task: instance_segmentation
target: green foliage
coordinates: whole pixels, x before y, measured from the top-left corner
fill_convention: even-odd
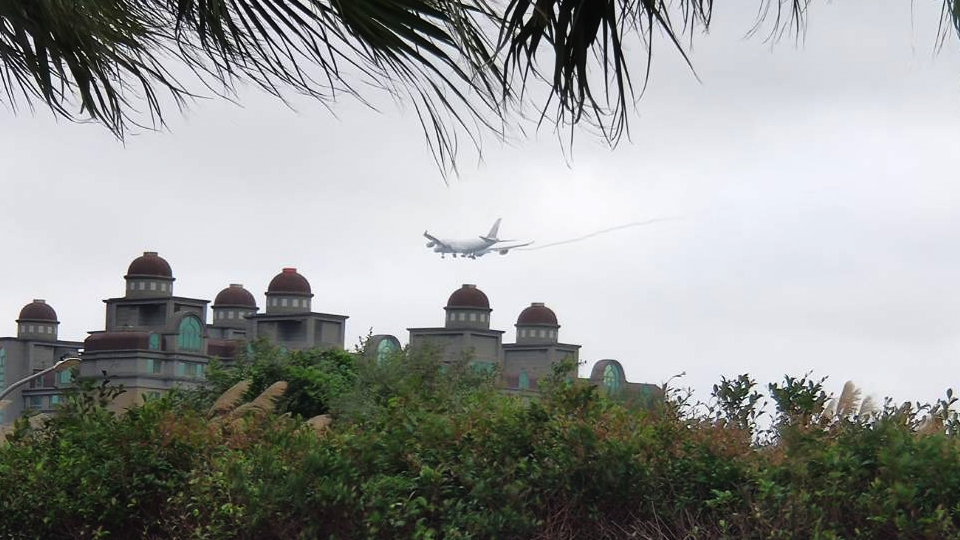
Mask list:
[[[785,376],[782,386],[772,382],[768,386],[771,396],[776,405],[778,415],[776,424],[781,427],[794,426],[798,425],[802,426],[810,424],[814,419],[818,419],[824,410],[828,397],[823,388],[824,378],[817,381],[808,379],[808,375],[798,379],[790,376]]]
[[[756,429],[757,419],[761,413],[757,407],[762,396],[755,390],[756,382],[746,374],[741,374],[735,379],[731,380],[721,377],[721,382],[713,386],[712,395],[717,404],[713,411],[717,420],[722,421],[732,426],[745,431],[750,435]]]
[[[715,408],[705,415],[669,401],[645,409],[605,397],[592,384],[568,377],[573,364],[558,365],[537,399],[508,396],[497,390],[496,375],[471,369],[468,361],[444,366],[433,353],[402,351],[382,364],[339,352],[290,353],[256,346],[250,358],[212,371],[211,393],[247,376],[261,389],[280,377],[295,375],[303,385],[284,400],[291,415],[251,416],[238,422],[221,422],[198,412],[196,396],[172,393],[117,415],[103,407],[117,390],[87,387],[70,398],[60,414],[36,429],[24,422],[0,450],[0,538],[417,538],[638,538],[665,539],[872,538],[960,539],[960,455],[951,394],[932,407],[887,406],[871,417],[847,416],[824,422],[822,382],[790,378],[770,387],[780,415],[775,439],[760,442],[744,436],[762,399],[748,375],[723,380],[714,390]],[[336,421],[319,435],[295,417],[329,409]]]
[[[242,355],[231,365],[214,364],[209,371],[208,379],[210,385],[200,391],[204,396],[215,397],[241,380],[250,380],[251,384],[246,396],[250,400],[278,381],[288,381],[288,387],[282,399],[278,400],[278,411],[308,418],[329,412],[331,404],[344,393],[353,390],[357,375],[357,355],[334,349],[301,351],[286,351],[263,340],[251,344],[250,350]]]

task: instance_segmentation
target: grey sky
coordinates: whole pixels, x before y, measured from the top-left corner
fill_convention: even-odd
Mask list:
[[[103,298],[120,295],[126,265],[143,250],[158,250],[174,267],[176,294],[210,299],[229,282],[243,282],[262,303],[267,281],[284,266],[295,266],[312,282],[316,310],[348,314],[348,345],[371,328],[406,339],[405,327],[439,325],[446,296],[463,282],[477,283],[493,302],[493,326],[511,332],[516,315],[532,301],[544,301],[559,314],[562,340],[581,344],[587,368],[600,358],[619,358],[633,381],[660,382],[683,370],[702,398],[719,376],[749,372],[763,382],[809,371],[830,376],[833,391],[851,378],[872,394],[929,400],[960,384],[960,171],[960,47],[953,37],[939,55],[932,54],[940,2],[911,2],[866,0],[812,6],[805,44],[764,45],[759,38],[741,39],[752,23],[753,8],[718,10],[711,35],[696,38],[692,54],[700,85],[664,41],[658,41],[651,84],[631,122],[633,138],[612,151],[581,133],[569,164],[550,130],[505,146],[487,139],[482,164],[464,154],[460,176],[445,187],[430,158],[413,114],[389,107],[379,114],[347,100],[335,108],[338,118],[314,103],[296,99],[297,113],[253,90],[241,95],[242,107],[222,101],[198,102],[184,118],[171,117],[171,133],[143,133],[120,145],[101,127],[54,122],[45,111],[17,116],[2,111],[0,224],[6,253],[0,271],[0,333],[12,334],[18,309],[33,298],[45,298],[59,311],[62,337],[78,339],[103,326]],[[580,243],[471,261],[441,260],[424,247],[421,231],[468,237],[484,232],[502,215],[502,236],[546,243],[637,220],[676,215],[685,219],[610,233]],[[642,75],[641,54],[634,53],[634,75]]]

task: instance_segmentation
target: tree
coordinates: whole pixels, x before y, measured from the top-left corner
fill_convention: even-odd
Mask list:
[[[459,133],[466,133],[475,145],[482,131],[501,133],[531,82],[543,82],[547,90],[539,104],[540,118],[571,127],[586,122],[596,127],[607,141],[615,144],[626,130],[628,107],[636,91],[624,53],[624,39],[639,36],[646,49],[646,83],[655,39],[661,37],[685,55],[681,35],[709,29],[714,0],[507,0],[503,3],[489,0],[0,0],[0,75],[10,106],[46,104],[56,115],[73,120],[93,118],[121,137],[132,126],[162,126],[166,109],[183,106],[201,87],[229,98],[241,83],[252,83],[281,98],[289,91],[311,96],[328,105],[345,93],[363,99],[362,86],[377,87],[413,104],[434,155],[442,167],[454,165]],[[809,0],[759,0],[758,22],[771,21],[771,37],[802,31]],[[942,44],[952,28],[960,32],[960,0],[944,0],[938,43]]]

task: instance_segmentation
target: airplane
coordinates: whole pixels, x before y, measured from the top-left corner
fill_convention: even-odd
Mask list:
[[[502,240],[497,237],[502,218],[498,218],[488,233],[475,239],[465,240],[450,240],[437,238],[424,231],[423,236],[429,240],[425,247],[432,248],[434,252],[441,253],[441,258],[445,258],[446,253],[452,254],[453,258],[462,257],[475,259],[489,253],[497,252],[504,256],[512,249],[527,246],[534,242],[509,245],[499,245],[506,242],[510,242],[514,240]]]

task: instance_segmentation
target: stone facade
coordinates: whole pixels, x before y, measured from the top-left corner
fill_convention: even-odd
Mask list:
[[[289,350],[344,347],[346,316],[313,311],[313,294],[308,280],[293,268],[285,268],[271,280],[265,293],[266,306],[262,313],[253,295],[240,284],[231,284],[218,293],[211,306],[208,324],[208,300],[174,296],[174,275],[168,262],[154,252],[146,252],[131,263],[124,278],[124,296],[106,299],[104,329],[92,331],[83,342],[59,340],[57,314],[43,299],[26,304],[17,320],[17,337],[0,337],[0,390],[69,356],[81,356],[80,377],[107,378],[127,389],[115,403],[119,409],[159,395],[175,386],[193,386],[204,378],[211,358],[231,360],[252,340],[263,338]],[[554,312],[542,303],[533,303],[517,317],[515,343],[503,343],[504,330],[492,329],[490,300],[476,285],[466,284],[451,294],[444,309],[443,327],[409,328],[409,349],[436,349],[445,363],[467,358],[476,368],[498,371],[505,390],[518,393],[536,392],[538,383],[552,372],[552,365],[568,358],[578,363],[580,346],[559,341],[560,326]],[[0,406],[0,424],[10,422],[28,409],[51,412],[71,385],[72,372],[51,374],[11,394],[6,407]],[[589,380],[613,392],[653,392],[656,387],[626,382],[621,364],[613,360],[598,361]],[[400,348],[400,340],[383,334],[372,341],[377,349],[370,353],[381,360]]]
[[[63,357],[75,356],[83,343],[58,339],[59,322],[53,308],[42,299],[37,299],[23,307],[17,320],[17,337],[0,337],[0,391],[18,381],[52,366]],[[5,398],[6,406],[0,405],[0,424],[11,422],[27,409],[48,412],[52,411],[62,398],[64,391],[72,385],[72,373],[67,371],[62,373],[50,373],[16,390]]]

